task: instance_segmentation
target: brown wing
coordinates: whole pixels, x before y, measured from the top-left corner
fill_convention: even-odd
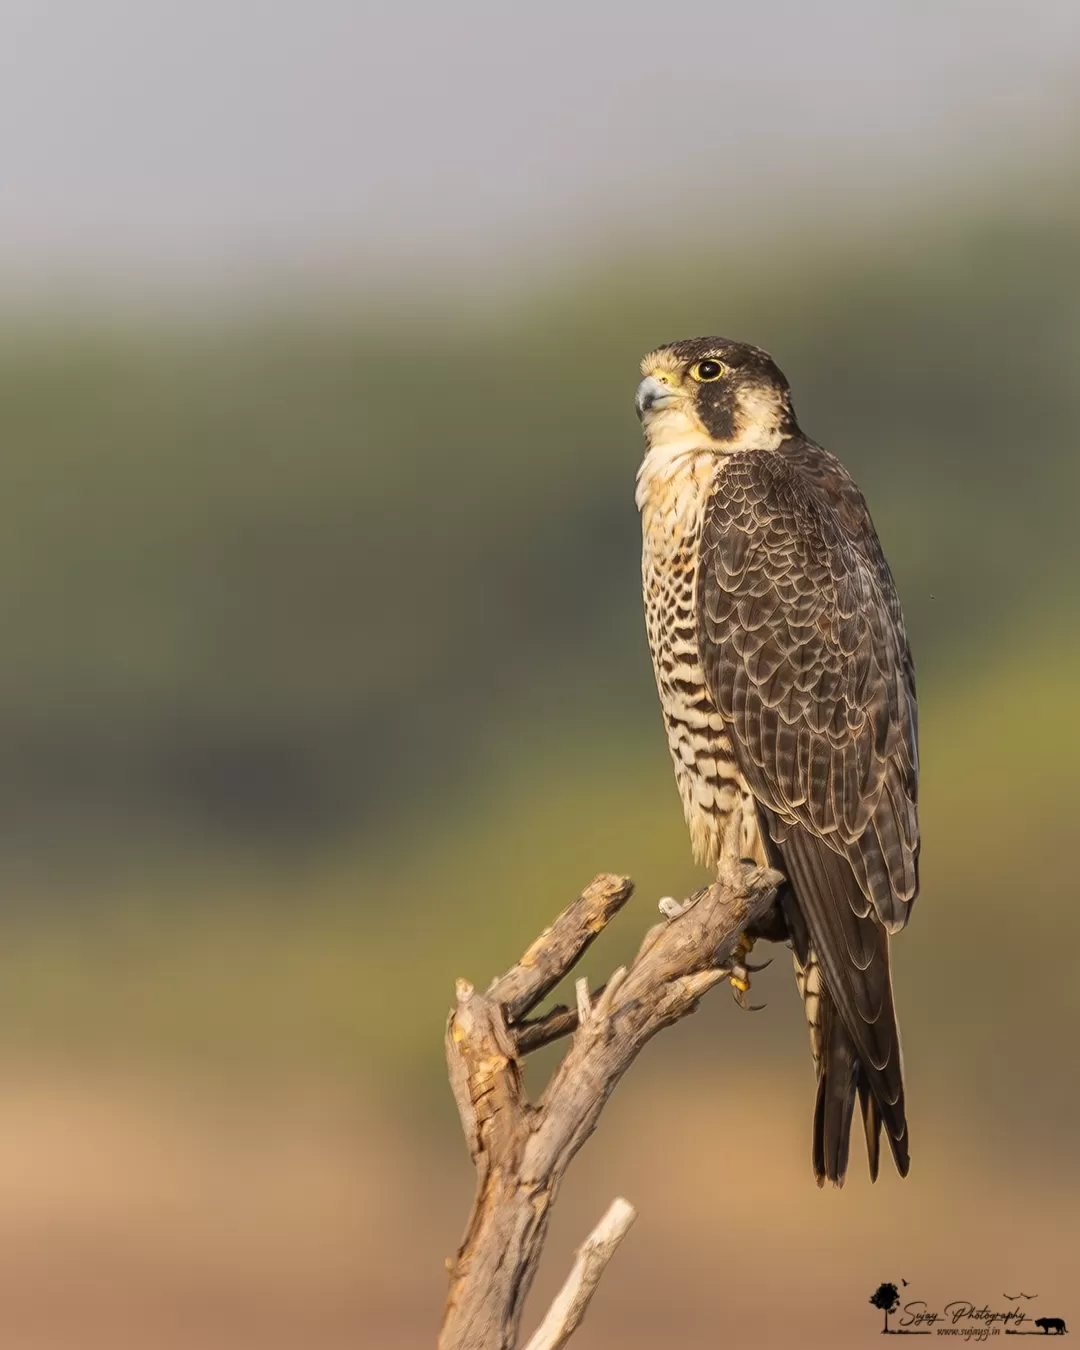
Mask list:
[[[706,516],[698,581],[699,645],[710,691],[729,726],[739,763],[788,879],[796,911],[788,915],[797,961],[809,975],[820,966],[819,996],[806,1002],[819,1078],[814,1128],[814,1164],[818,1179],[842,1182],[848,1159],[848,1136],[856,1092],[861,1102],[873,1177],[877,1173],[878,1131],[883,1122],[900,1173],[906,1174],[909,1162],[900,1043],[892,995],[887,930],[902,927],[917,890],[917,739],[914,676],[899,603],[863,498],[839,463],[811,443],[798,442],[787,451],[736,455],[719,471]]]
[[[891,932],[903,927],[918,888],[917,717],[912,662],[894,586],[861,495],[835,459],[810,442],[796,442],[790,451],[736,453],[718,472],[704,525],[698,585],[699,642],[709,688],[733,734],[742,772],[759,802],[769,810],[780,843],[786,827],[800,825],[850,862],[863,900],[851,899],[858,914],[874,910]]]

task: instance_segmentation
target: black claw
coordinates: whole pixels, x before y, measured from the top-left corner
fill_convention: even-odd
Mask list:
[[[758,964],[753,964],[746,962],[743,963],[744,969],[751,973],[758,973],[769,967],[772,963],[774,958],[769,957],[765,962]]]
[[[768,1005],[751,1005],[746,1002],[746,992],[737,988],[738,987],[732,984],[732,990],[734,999],[743,1012],[754,1012],[763,1010]]]

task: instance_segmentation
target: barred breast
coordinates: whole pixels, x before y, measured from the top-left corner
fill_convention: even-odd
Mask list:
[[[695,858],[700,863],[713,866],[719,859],[728,817],[738,802],[749,795],[738,770],[724,723],[708,691],[698,647],[696,611],[696,586],[700,538],[705,508],[718,465],[715,452],[681,455],[674,460],[650,450],[639,471],[637,501],[641,511],[643,538],[642,573],[646,628],[668,741]],[[752,809],[744,812],[743,855],[762,858]]]

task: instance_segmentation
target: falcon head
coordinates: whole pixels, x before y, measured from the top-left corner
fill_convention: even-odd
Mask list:
[[[636,407],[650,447],[676,443],[726,449],[773,449],[797,429],[791,404],[789,382],[767,353],[753,346],[714,336],[678,341],[650,352],[641,363],[643,378],[637,390]]]

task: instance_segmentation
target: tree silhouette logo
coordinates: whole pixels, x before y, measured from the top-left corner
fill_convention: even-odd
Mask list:
[[[882,1311],[885,1320],[879,1334],[912,1335],[949,1334],[978,1339],[999,1335],[1003,1329],[1005,1335],[1067,1335],[1069,1330],[1062,1317],[1032,1317],[1020,1307],[1003,1309],[967,1299],[954,1299],[935,1309],[919,1298],[905,1302],[896,1326],[890,1326],[889,1319],[901,1309],[901,1292],[896,1282],[882,1282],[868,1299],[870,1305]],[[1012,1303],[1021,1299],[1032,1300],[1037,1296],[1021,1292],[1017,1296],[1003,1295]],[[905,1279],[900,1282],[905,1288],[909,1282]]]
[[[883,1334],[889,1332],[888,1320],[890,1313],[895,1312],[899,1305],[899,1292],[895,1283],[885,1282],[880,1285],[869,1300],[870,1304],[883,1311],[885,1323],[883,1329]]]

